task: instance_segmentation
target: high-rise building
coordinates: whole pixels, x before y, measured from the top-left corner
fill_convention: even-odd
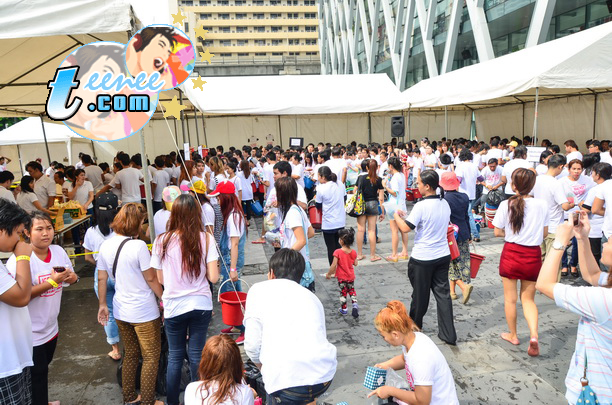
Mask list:
[[[323,74],[372,73],[387,73],[400,89],[405,89],[422,80],[466,66],[484,61],[596,26],[612,20],[612,0],[375,0],[322,0],[319,7],[321,58],[321,70]]]
[[[208,33],[204,40],[197,38],[196,43],[197,53],[207,49],[216,56],[211,60],[211,66],[228,65],[246,66],[251,65],[276,64],[288,61],[315,64],[318,74],[320,63],[318,37],[318,9],[314,0],[178,0],[178,6],[187,17],[187,31],[201,25]]]

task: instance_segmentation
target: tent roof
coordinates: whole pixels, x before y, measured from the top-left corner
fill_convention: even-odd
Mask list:
[[[539,88],[540,99],[570,95],[591,94],[595,91],[604,92],[612,90],[612,21],[599,26],[559,39],[467,67],[422,81],[402,93],[403,99],[413,108],[432,108],[457,105],[465,105],[471,108],[480,108],[503,104],[518,103],[532,100],[535,95],[535,88]]]
[[[36,0],[22,1],[12,0],[0,2],[0,60],[15,62],[5,63],[0,71],[0,116],[22,116],[43,114],[48,93],[47,82],[53,78],[55,71],[66,56],[80,46],[87,43],[98,41],[114,41],[126,43],[129,38],[128,32],[132,29],[133,14],[127,0],[86,0],[82,1],[66,0]]]
[[[0,131],[0,146],[11,145],[18,145],[44,143],[44,138],[40,118],[36,117],[30,117],[11,126],[4,130]],[[79,136],[68,128],[63,124],[58,124],[45,122],[44,127],[48,143],[66,142],[71,139],[79,141],[88,142],[88,140]]]
[[[197,109],[206,114],[261,115],[291,115],[356,113],[400,110],[406,108],[407,104],[401,100],[401,94],[386,74],[360,75],[305,75],[219,77],[203,78],[208,82],[204,86],[204,90],[194,89],[190,79],[181,86],[189,99]]]

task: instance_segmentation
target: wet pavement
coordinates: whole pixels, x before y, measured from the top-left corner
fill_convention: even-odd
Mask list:
[[[457,347],[449,346],[438,340],[435,300],[431,298],[429,310],[424,320],[423,332],[433,339],[447,359],[454,377],[460,404],[566,404],[564,380],[575,345],[578,317],[556,307],[553,301],[538,293],[540,357],[532,358],[527,355],[529,332],[518,303],[518,326],[520,345],[514,346],[500,339],[499,334],[507,329],[504,314],[502,285],[498,273],[499,258],[503,244],[502,240],[493,237],[492,229],[483,229],[482,242],[476,245],[477,253],[487,256],[477,277],[473,282],[474,290],[468,304],[464,305],[458,300],[452,301],[458,338]],[[407,277],[407,261],[389,263],[384,260],[370,264],[369,256],[356,267],[356,288],[361,316],[356,320],[338,313],[339,302],[336,282],[320,276],[329,270],[323,236],[318,234],[311,241],[312,263],[316,278],[316,292],[326,311],[328,338],[338,349],[338,369],[332,386],[317,403],[334,405],[343,401],[353,405],[368,403],[366,397],[369,391],[362,386],[366,367],[401,353],[401,349],[389,346],[379,335],[373,325],[374,316],[389,300],[399,299],[409,306],[411,290]],[[93,291],[93,267],[79,259],[76,266],[82,282],[64,290],[59,322],[60,330],[57,350],[50,368],[49,388],[50,400],[60,400],[63,405],[122,404],[121,390],[117,383],[117,363],[107,356],[109,350],[102,327],[96,323],[97,299]],[[267,261],[273,251],[271,247],[247,243],[244,279],[251,284],[266,279]],[[380,243],[376,251],[383,257],[390,255],[390,232],[387,220],[379,224]],[[215,302],[215,314],[209,330],[209,336],[217,334],[222,326],[220,307]],[[249,241],[256,239],[259,233],[252,222],[248,237]],[[581,284],[581,280],[570,279],[562,282]],[[355,220],[349,217],[347,225],[356,227]],[[409,249],[414,238],[412,233],[409,238]],[[291,331],[287,330],[287,339],[291,339]],[[296,302],[287,305],[300,305]]]

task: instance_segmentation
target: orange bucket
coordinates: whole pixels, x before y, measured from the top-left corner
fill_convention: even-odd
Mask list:
[[[229,291],[221,293],[221,287],[227,282],[232,280],[230,279],[224,281],[219,288],[218,300],[221,304],[223,322],[227,325],[232,326],[238,326],[242,325],[244,317],[244,311],[246,306],[247,294],[246,292],[238,291]],[[245,283],[248,285],[245,281],[241,280],[240,281]]]
[[[471,278],[476,278],[477,275],[482,262],[484,261],[485,257],[485,256],[474,253],[470,253],[470,260]]]

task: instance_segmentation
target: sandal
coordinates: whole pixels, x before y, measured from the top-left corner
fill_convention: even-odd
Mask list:
[[[398,262],[398,257],[389,256],[384,259],[388,261],[389,262],[394,262],[394,263]]]
[[[361,256],[357,256],[357,260],[360,261],[365,259],[365,256],[363,255],[359,255]]]
[[[451,291],[450,296],[452,300],[456,300],[458,298],[456,294],[457,293],[452,292]]]
[[[528,351],[528,355],[534,357],[539,356],[539,348],[538,339],[536,338],[531,338],[530,341]]]
[[[374,256],[376,257],[371,257],[370,261],[373,262],[379,261],[382,260],[380,256]]]
[[[519,345],[520,343],[518,338],[514,339],[510,339],[509,335],[511,334],[509,333],[503,333],[499,335],[502,339],[514,345]]]
[[[122,358],[121,353],[113,351],[112,351],[108,353],[108,357],[115,361],[118,361]]]
[[[258,240],[253,241],[250,243],[255,244],[265,244],[265,240],[258,239]]]
[[[398,256],[398,260],[407,260],[409,259],[409,255],[405,254],[407,255],[400,255]]]

